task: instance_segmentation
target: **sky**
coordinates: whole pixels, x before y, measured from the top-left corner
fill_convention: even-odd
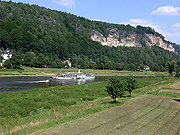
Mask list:
[[[180,44],[180,0],[11,0],[14,2],[20,2],[28,4],[34,4],[55,10],[56,10],[73,14],[79,16],[84,17],[91,20],[102,21],[119,24],[129,24],[133,26],[141,25],[144,26],[149,26],[153,28],[158,32],[162,34],[165,38],[165,39],[174,43]]]

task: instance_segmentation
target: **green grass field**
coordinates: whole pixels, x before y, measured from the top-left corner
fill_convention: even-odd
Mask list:
[[[91,115],[91,116],[81,119],[74,120],[73,122],[63,124],[54,128],[52,128],[33,133],[36,134],[54,134],[52,135],[59,134],[64,135],[81,134],[85,135],[89,134],[116,135],[118,134],[123,135],[145,135],[160,134],[164,134],[171,135],[180,134],[180,120],[179,122],[180,116],[180,79],[171,79],[173,80],[168,80],[157,83],[135,90],[135,94],[143,94],[138,92],[143,89],[147,94],[140,95],[134,98],[122,105],[111,108]],[[163,93],[159,93],[160,90]],[[158,90],[157,88],[158,85]]]
[[[105,91],[107,83],[106,81],[102,82],[97,82],[88,84],[65,86],[58,86],[50,88],[44,89],[45,88],[16,92],[4,93],[0,93],[0,134],[29,134],[34,132],[39,134],[38,130],[42,130],[42,133],[44,133],[43,129],[52,128],[52,130],[46,130],[47,133],[53,132],[58,132],[60,131],[53,128],[66,122],[67,123],[74,120],[83,120],[83,118],[90,118],[91,114],[100,115],[95,113],[103,111],[108,112],[108,108],[120,107],[123,105],[124,107],[128,107],[129,101],[135,105],[136,97],[146,94],[158,94],[159,90],[166,89],[174,89],[179,90],[180,80],[175,78],[148,78],[146,79],[138,79],[139,88],[134,91],[132,97],[126,97],[119,99],[119,102],[115,104],[111,103],[112,99],[108,97],[107,93]],[[145,98],[143,98],[142,102],[146,102]],[[179,94],[175,92],[175,94],[176,96]],[[137,111],[135,115],[139,115]],[[107,133],[111,133],[109,129]],[[154,100],[151,102],[156,103]],[[165,92],[161,93],[165,95]],[[146,97],[145,95],[141,97]],[[160,101],[158,99],[157,103]],[[145,105],[148,108],[147,104]],[[125,122],[127,121],[121,120]],[[143,110],[143,108],[140,109]]]
[[[78,119],[70,123],[66,123],[57,127],[38,132],[34,133],[38,135],[43,134],[54,134],[52,135],[59,134],[64,135],[81,134],[86,135],[90,134],[115,135],[119,134],[120,135],[130,135],[134,134],[139,135],[165,134],[173,135],[180,133],[179,129],[180,125],[180,103],[172,98],[167,97],[163,96],[149,95],[144,95],[135,98],[131,100],[127,103],[121,106],[119,106],[103,111],[94,114],[90,116],[82,119]]]

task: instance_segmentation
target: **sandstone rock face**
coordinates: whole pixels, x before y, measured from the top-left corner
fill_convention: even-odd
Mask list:
[[[117,47],[118,46],[122,46],[121,42],[118,40],[119,36],[119,31],[115,29],[111,29],[109,32],[109,34],[107,38],[107,44],[112,47],[113,46]]]
[[[171,44],[168,44],[163,41],[162,38],[154,36],[155,35],[150,34],[146,34],[149,39],[150,39],[151,43],[149,43],[150,47],[152,45],[156,45],[167,50],[172,51],[174,52],[175,50]]]
[[[120,46],[137,47],[142,47],[142,44],[140,44],[138,39],[137,38],[135,33],[121,34],[120,33],[117,29],[110,29],[109,32],[108,37],[106,38],[99,32],[95,30],[91,30],[91,38],[93,41],[97,41],[101,43],[102,45],[106,45],[111,47],[113,46],[115,47]],[[175,50],[172,45],[164,42],[162,38],[156,36],[151,34],[146,34],[144,39],[146,44],[147,45],[149,46],[156,45],[167,50],[172,51],[174,52]]]
[[[132,34],[127,37],[124,38],[123,36],[119,42],[119,31],[115,29],[111,29],[110,31],[109,29],[109,34],[107,38],[104,37],[100,32],[93,30],[91,30],[91,38],[93,41],[97,41],[101,43],[103,45],[112,46],[110,47],[115,46],[113,47],[122,46],[127,46],[131,47],[133,46],[137,46],[140,44],[136,44],[135,41],[135,36]]]
[[[103,45],[109,45],[107,44],[107,40],[100,32],[93,30],[91,30],[91,38],[93,41],[97,41],[101,43]]]

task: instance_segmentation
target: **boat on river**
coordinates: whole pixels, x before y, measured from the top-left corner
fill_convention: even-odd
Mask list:
[[[67,73],[69,74],[66,73],[65,74],[61,74],[51,77],[54,79],[75,79],[76,75],[75,77],[75,74],[71,74]]]
[[[81,71],[80,73],[80,68],[78,72],[71,72],[58,75],[54,76],[53,75],[53,79],[88,79],[86,80],[91,79],[95,79],[95,76],[94,76],[90,74],[83,74]]]
[[[86,74],[85,77],[85,79],[90,79],[88,80],[92,79],[95,79],[95,76],[91,74]]]
[[[79,69],[77,74],[76,75],[76,79],[85,79],[85,75],[81,72],[80,73],[80,69]]]

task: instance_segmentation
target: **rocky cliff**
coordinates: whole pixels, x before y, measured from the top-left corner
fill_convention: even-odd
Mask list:
[[[145,46],[143,45],[150,46],[155,45],[170,51],[172,51],[174,52],[175,50],[171,44],[165,42],[161,37],[153,35],[154,34],[145,34],[145,35],[140,37],[136,34],[132,32],[131,33],[127,33],[123,31],[119,31],[118,29],[110,29],[108,33],[107,39],[99,32],[95,30],[91,30],[91,38],[93,41],[97,41],[101,43],[103,45],[112,46],[116,47],[119,46],[126,46],[131,47],[135,46],[136,47],[140,47]]]

